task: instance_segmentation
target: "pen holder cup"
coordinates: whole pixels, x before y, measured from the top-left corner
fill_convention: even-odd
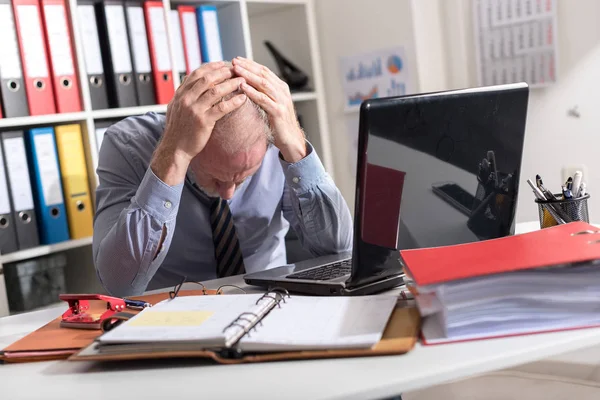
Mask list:
[[[536,199],[535,201],[538,205],[540,228],[545,228],[557,225],[561,223],[565,223],[577,221],[583,221],[589,223],[589,216],[587,200],[590,198],[589,193],[576,199],[559,199],[563,196],[557,194],[556,196],[558,200],[542,200]]]

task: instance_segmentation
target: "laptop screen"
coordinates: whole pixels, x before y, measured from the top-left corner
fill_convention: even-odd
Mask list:
[[[368,100],[361,106],[355,219],[354,264],[360,264],[360,273],[353,271],[352,285],[374,273],[385,274],[386,267],[366,260],[371,257],[392,265],[401,249],[441,246],[502,237],[513,233],[527,111],[528,89],[526,83],[482,88]]]

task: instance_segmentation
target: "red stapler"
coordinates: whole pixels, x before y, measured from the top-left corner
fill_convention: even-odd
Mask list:
[[[102,322],[115,314],[124,311],[126,307],[126,300],[105,295],[93,294],[62,294],[58,296],[62,300],[67,301],[69,305],[69,309],[63,313],[60,326],[67,328],[92,329],[101,329]],[[90,310],[89,300],[98,300],[107,302],[105,310],[94,307],[94,310]]]

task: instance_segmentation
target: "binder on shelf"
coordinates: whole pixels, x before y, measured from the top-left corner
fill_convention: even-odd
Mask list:
[[[75,68],[75,56],[72,46],[70,29],[70,25],[68,21],[65,0],[40,0],[42,7],[42,13],[44,21],[46,44],[50,57],[50,67],[52,75],[56,109],[58,113],[78,112],[82,111],[79,84]]]
[[[163,5],[162,1],[144,1],[144,7],[145,19],[148,32],[148,39],[151,57],[151,63],[154,77],[156,92],[156,99],[158,104],[168,104],[173,97],[175,89],[173,81],[171,61],[169,46],[169,41],[167,33]]]
[[[95,110],[108,108],[108,99],[106,83],[98,32],[96,16],[96,12],[93,3],[88,1],[78,1],[77,12],[79,21],[80,33],[84,55],[85,67],[91,102],[91,107]]]
[[[217,10],[216,6],[210,5],[201,5],[196,8],[198,24],[199,34],[201,41],[201,56],[203,62],[208,62],[221,61],[224,59],[222,49]]]
[[[125,17],[124,4],[120,1],[106,0],[95,4],[98,21],[98,30],[100,37],[101,50],[110,107],[119,108],[137,106],[137,97],[135,85],[133,81],[133,70],[131,54],[129,46]]]
[[[85,158],[81,129],[79,124],[55,126],[55,132],[59,161],[60,169],[67,212],[67,217],[71,239],[78,239],[92,236],[93,230],[93,219],[91,199],[88,181],[88,175]]]
[[[192,6],[178,6],[178,10],[180,18],[184,51],[185,53],[186,71],[188,75],[201,66],[202,62],[201,49],[197,20],[196,9]]]
[[[17,240],[17,245],[20,250],[37,246],[39,245],[39,236],[38,232],[36,212],[33,198],[23,131],[2,132],[3,155],[8,178],[8,190],[10,195]]]
[[[27,138],[26,142],[29,154],[29,161],[33,187],[34,203],[37,211],[39,235],[41,244],[51,244],[69,240],[69,233],[61,181],[53,127],[40,127],[26,131]]]
[[[29,112],[31,116],[56,113],[53,85],[50,77],[45,35],[42,29],[42,19],[38,0],[12,0],[18,41],[20,47],[26,95],[28,102]]]
[[[169,14],[172,31],[171,39],[171,44],[173,48],[176,66],[176,69],[179,74],[180,84],[183,82],[187,74],[186,71],[186,63],[184,51],[184,47],[182,35],[182,31],[180,23],[179,14],[177,10],[170,10]]]
[[[136,88],[137,98],[139,105],[151,105],[156,104],[155,92],[148,42],[147,30],[145,24],[143,8],[141,3],[135,3],[125,2],[126,21],[129,43],[133,58],[134,80]]]
[[[5,162],[2,149],[2,141],[0,141],[0,255],[2,255],[13,252],[18,250],[17,235],[14,217],[11,204],[5,166]]]
[[[0,48],[0,101],[2,104],[1,110],[5,118],[27,116],[29,115],[29,109],[24,82],[20,51],[16,33],[16,27],[14,22],[13,11],[11,0],[0,0],[0,34],[3,44]]]

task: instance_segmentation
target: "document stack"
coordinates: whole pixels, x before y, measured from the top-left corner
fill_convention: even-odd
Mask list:
[[[434,344],[537,333],[600,326],[600,314],[597,309],[600,298],[600,230],[584,222],[573,222],[533,232],[491,240],[458,245],[400,251],[411,281],[409,285],[415,296],[420,313],[423,319],[422,333],[424,344]]]

